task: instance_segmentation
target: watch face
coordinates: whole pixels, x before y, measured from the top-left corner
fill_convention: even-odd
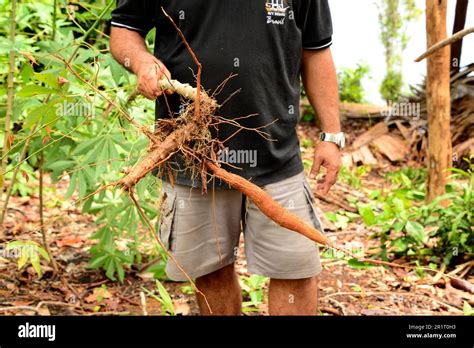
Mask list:
[[[344,148],[345,146],[345,137],[344,133],[333,134],[325,133],[321,133],[320,136],[320,140],[322,141],[326,141],[334,143],[340,147],[340,148]]]

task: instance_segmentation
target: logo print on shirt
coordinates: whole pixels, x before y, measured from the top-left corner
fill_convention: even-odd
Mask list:
[[[287,0],[267,0],[266,4],[267,18],[267,24],[284,25],[288,10],[291,6],[288,6]]]

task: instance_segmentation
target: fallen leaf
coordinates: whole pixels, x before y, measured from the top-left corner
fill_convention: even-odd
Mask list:
[[[51,316],[51,314],[47,306],[41,306],[38,310],[38,315],[43,316]]]
[[[65,246],[69,247],[78,248],[82,246],[84,239],[84,237],[75,235],[73,235],[56,241],[56,245],[59,247],[63,247]]]
[[[102,302],[102,304],[104,304],[106,306],[107,310],[114,311],[115,311],[118,309],[119,305],[119,301],[114,299],[107,299]]]
[[[85,300],[86,302],[91,303],[98,302],[99,298],[103,299],[107,299],[112,298],[112,296],[108,290],[104,288],[100,287],[93,289],[93,293],[86,297]]]
[[[191,309],[185,298],[181,298],[181,299],[176,300],[173,302],[173,306],[176,314],[186,316],[190,314],[191,313]]]

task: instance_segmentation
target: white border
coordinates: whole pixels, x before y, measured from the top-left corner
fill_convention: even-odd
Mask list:
[[[127,25],[112,21],[111,24],[111,25],[119,27],[124,27],[122,28],[130,29],[136,31],[144,32],[144,30],[138,28],[132,27]]]
[[[330,42],[324,45],[316,47],[302,47],[305,49],[311,50],[315,50],[325,48],[331,45],[332,45],[333,41],[331,40]]]

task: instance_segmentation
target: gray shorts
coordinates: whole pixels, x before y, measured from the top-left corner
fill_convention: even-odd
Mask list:
[[[302,279],[318,275],[321,270],[319,251],[316,243],[297,233],[281,227],[260,212],[252,202],[236,190],[210,189],[208,195],[202,195],[201,190],[179,185],[172,186],[168,183],[163,181],[162,193],[165,194],[163,202],[159,233],[161,239],[169,251],[193,279],[213,272],[234,262],[238,256],[240,235],[243,230],[248,272],[277,279]],[[314,207],[314,195],[303,173],[263,187],[274,199],[309,223],[322,230],[322,226]],[[173,261],[169,260],[166,267],[166,273],[171,280],[182,281],[187,280]]]

